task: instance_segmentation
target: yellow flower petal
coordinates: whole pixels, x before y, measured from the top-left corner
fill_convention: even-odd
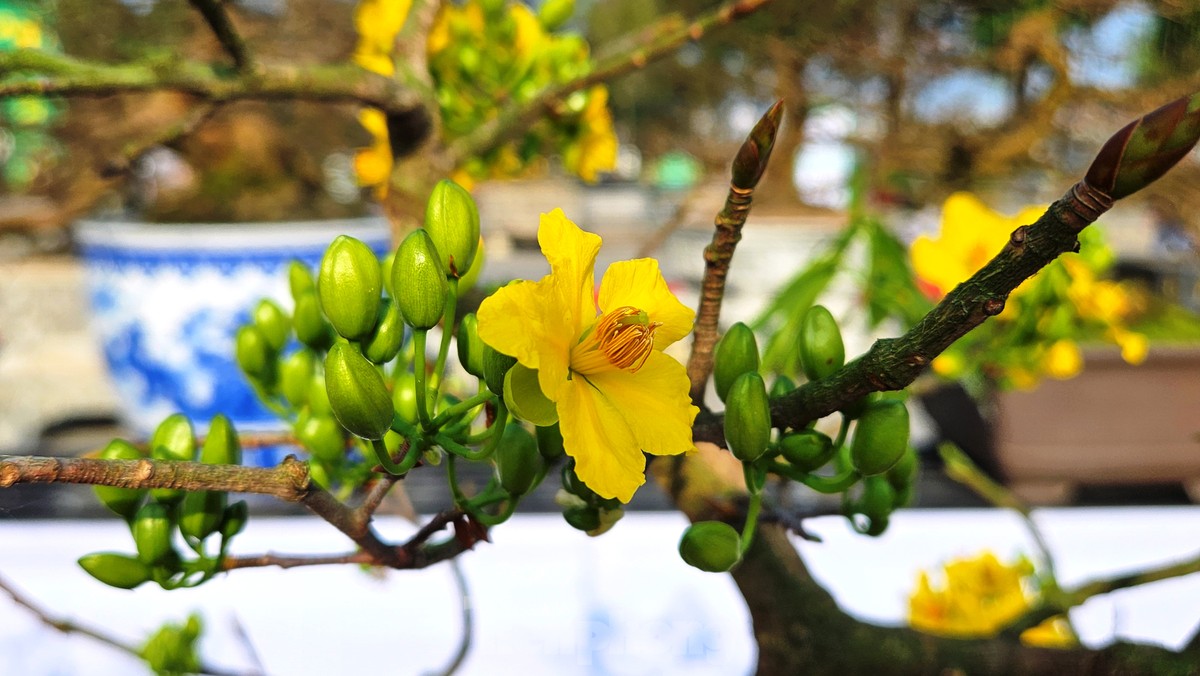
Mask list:
[[[539,246],[551,266],[551,277],[556,280],[556,289],[560,296],[562,312],[566,313],[563,324],[570,327],[573,334],[577,336],[595,321],[597,312],[594,295],[594,263],[601,244],[601,237],[582,230],[565,216],[560,208],[546,214],[542,213],[538,233]]]
[[[559,400],[560,426],[567,454],[575,459],[575,471],[580,480],[602,497],[628,502],[638,487],[645,482],[645,459],[633,434],[621,414],[610,399],[604,396],[582,377],[576,377],[563,389]]]
[[[695,314],[693,310],[683,305],[669,289],[659,269],[658,261],[652,259],[638,259],[612,263],[605,273],[600,285],[599,304],[602,312],[625,306],[634,307],[646,312],[651,322],[661,323],[654,333],[656,350],[661,350],[685,336],[691,331]]]
[[[477,313],[479,338],[494,349],[515,358],[525,367],[537,370],[542,391],[550,400],[557,400],[558,392],[567,381],[570,348],[578,335],[563,322],[568,311],[561,306],[555,280],[550,275],[538,282],[516,281],[500,289],[483,301]]]
[[[688,393],[690,384],[684,366],[673,358],[660,352],[652,352],[641,369],[634,373],[625,370],[615,369],[589,375],[586,379],[596,388],[596,396],[606,398],[631,431],[640,450],[655,455],[673,455],[691,451],[695,448],[692,438],[692,424],[699,411],[691,402]]]

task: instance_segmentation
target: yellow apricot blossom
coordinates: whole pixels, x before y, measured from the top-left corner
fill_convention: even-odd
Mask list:
[[[607,104],[608,92],[604,86],[599,85],[590,89],[587,103],[581,116],[582,130],[575,143],[564,150],[564,163],[568,170],[588,182],[596,181],[600,172],[611,171],[616,167],[618,144],[611,114]]]
[[[912,243],[910,254],[914,271],[921,286],[932,297],[939,299],[980,269],[1004,247],[1014,229],[1021,225],[1033,223],[1044,211],[1044,207],[1026,207],[1013,216],[1006,216],[992,210],[977,197],[967,192],[958,192],[949,196],[943,205],[940,231],[937,237],[921,236]]]
[[[554,405],[567,454],[574,458],[576,475],[592,490],[603,497],[628,501],[645,479],[644,452],[657,455],[677,455],[694,450],[691,427],[698,410],[688,398],[689,383],[684,366],[661,350],[690,333],[695,314],[671,293],[654,259],[639,259],[614,263],[608,267],[595,296],[593,267],[602,239],[577,227],[559,209],[542,215],[537,239],[552,271],[539,281],[515,281],[484,300],[477,313],[479,338],[498,351],[517,358],[517,369],[536,370],[536,378],[510,379],[536,383],[538,392],[505,392],[514,399],[544,397]]]
[[[993,636],[1029,610],[1036,597],[1029,589],[1034,570],[1027,559],[1021,558],[1011,564],[1004,564],[992,553],[986,551],[976,557],[953,560],[943,565],[944,586],[934,587],[927,572],[919,573],[917,585],[909,600],[909,625],[925,633],[960,638],[980,638]],[[1071,647],[1077,642],[1064,617],[1054,617],[1022,633],[1021,640],[1027,644],[1042,647]]]
[[[1045,374],[1053,378],[1063,380],[1072,378],[1079,374],[1083,367],[1083,356],[1078,344],[1071,340],[1061,339],[1054,342],[1046,351],[1042,358],[1042,369]]]

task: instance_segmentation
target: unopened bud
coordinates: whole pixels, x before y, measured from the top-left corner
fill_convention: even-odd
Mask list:
[[[382,277],[379,262],[374,253],[364,242],[341,234],[329,246],[322,259],[317,281],[317,289],[321,308],[337,333],[349,340],[359,340],[368,335],[375,326],[382,289]]]

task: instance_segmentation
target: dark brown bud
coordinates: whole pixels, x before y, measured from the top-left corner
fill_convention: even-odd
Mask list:
[[[783,103],[780,99],[769,109],[754,127],[739,150],[732,164],[732,175],[731,182],[734,188],[751,191],[757,184],[765,170],[771,154],[783,112]]]
[[[1127,125],[1110,138],[1102,148],[1086,174],[1086,182],[1116,200],[1137,192],[1162,176],[1191,150],[1200,138],[1200,92],[1171,102]]]

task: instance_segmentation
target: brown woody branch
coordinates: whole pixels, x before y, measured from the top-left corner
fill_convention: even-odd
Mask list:
[[[248,48],[233,24],[221,0],[189,0],[192,5],[202,16],[224,49],[234,61],[235,66],[238,71],[245,71],[253,68],[253,60]]]

